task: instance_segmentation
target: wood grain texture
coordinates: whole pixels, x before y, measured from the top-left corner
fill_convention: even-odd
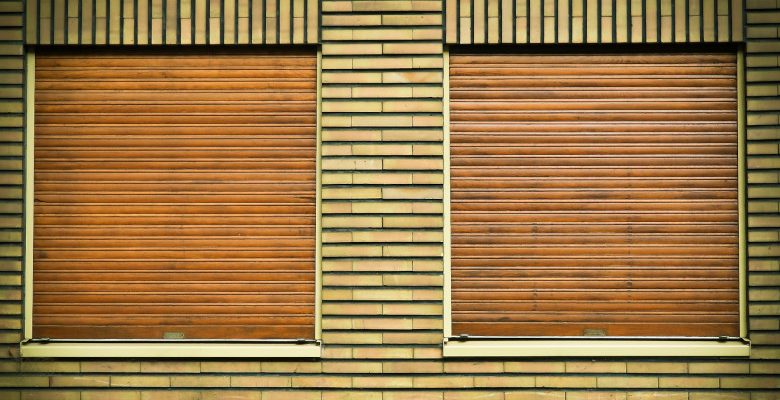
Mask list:
[[[158,52],[120,51],[94,53],[40,52],[36,55],[35,143],[34,336],[54,338],[162,338],[165,332],[182,332],[187,339],[314,338],[315,240],[316,56],[313,52],[292,51],[256,52],[185,51],[173,56]]]
[[[732,54],[640,54],[526,55],[453,53],[450,60],[453,334],[517,336],[581,336],[587,330],[603,330],[608,336],[735,336],[739,335],[738,280],[736,57]]]

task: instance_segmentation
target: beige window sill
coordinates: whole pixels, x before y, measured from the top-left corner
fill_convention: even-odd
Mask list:
[[[491,340],[449,341],[445,340],[443,348],[443,357],[619,357],[742,357],[750,357],[750,344],[737,341],[720,342],[712,340]]]
[[[120,358],[124,357],[155,358],[317,358],[321,356],[321,346],[316,343],[297,344],[287,343],[282,344],[264,343],[108,343],[88,342],[84,343],[22,343],[21,348],[21,356],[31,358]]]

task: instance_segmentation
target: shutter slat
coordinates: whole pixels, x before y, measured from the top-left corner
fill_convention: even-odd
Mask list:
[[[314,52],[280,52],[187,51],[173,57],[154,50],[134,51],[101,51],[99,54],[40,51],[36,56],[34,303],[33,335],[58,339],[162,339],[167,331],[181,333],[188,339],[273,339],[314,338],[315,253],[316,59]]]
[[[472,54],[453,52],[450,58],[452,284],[453,334],[496,336],[580,336],[597,329],[610,336],[735,336],[739,334],[737,190],[736,57],[732,54],[626,54],[538,55]]]

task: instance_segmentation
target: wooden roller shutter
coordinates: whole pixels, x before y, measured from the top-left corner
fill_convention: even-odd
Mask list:
[[[529,55],[453,53],[450,59],[452,282],[453,334],[484,336],[737,336],[739,332],[738,278],[737,135],[737,97],[736,56],[732,54],[636,54]]]
[[[91,52],[37,52],[35,73],[34,292],[34,337],[69,338],[159,339],[163,338],[218,339],[314,338],[315,254],[316,66],[315,51],[194,52],[181,50],[108,52],[104,49]]]

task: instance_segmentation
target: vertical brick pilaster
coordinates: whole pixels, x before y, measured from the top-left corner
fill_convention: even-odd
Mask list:
[[[773,0],[747,0],[746,55],[747,158],[748,246],[750,336],[753,343],[753,358],[780,358],[780,276],[780,216],[780,2]]]
[[[23,182],[22,167],[24,124],[24,86],[23,1],[0,1],[0,204],[0,346],[7,345],[13,346],[21,340],[22,315],[21,264],[22,246],[22,186]],[[0,347],[0,357],[8,357],[10,352]]]
[[[442,17],[441,2],[424,0],[340,1],[325,0],[323,4],[322,138],[323,200],[323,340],[328,343],[327,358],[416,358],[439,357],[442,337],[443,171],[442,125],[443,75]]]

